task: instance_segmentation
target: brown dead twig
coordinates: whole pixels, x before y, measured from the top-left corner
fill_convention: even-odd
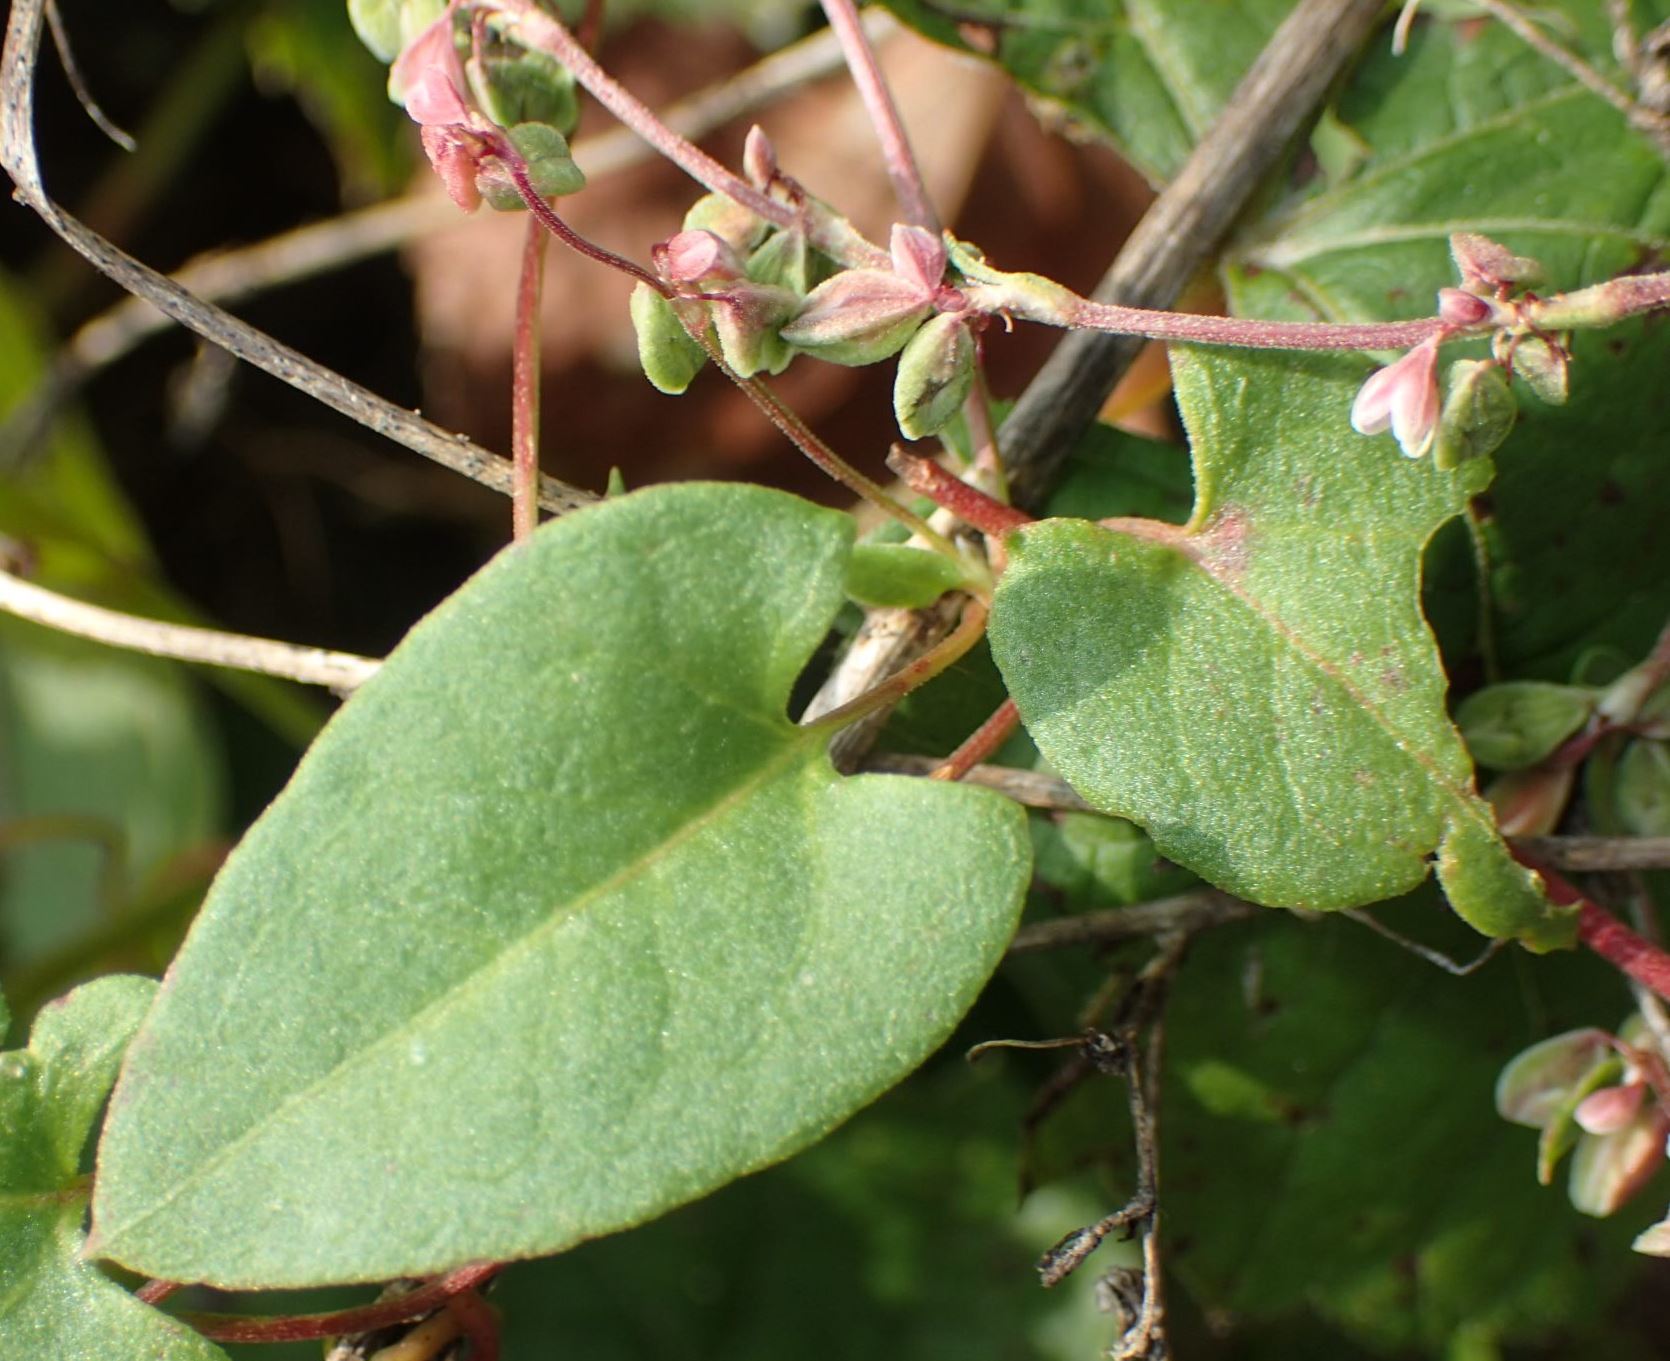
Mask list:
[[[1163,1009],[1171,981],[1181,964],[1193,932],[1185,929],[1167,933],[1119,1001],[1114,1018],[1105,1028],[1093,1026],[1079,1037],[1038,1042],[998,1040],[977,1046],[967,1055],[971,1061],[997,1049],[1075,1049],[1074,1059],[1042,1091],[1027,1119],[1032,1127],[1082,1079],[1098,1074],[1125,1081],[1137,1167],[1134,1190],[1125,1204],[1094,1222],[1068,1233],[1040,1257],[1037,1266],[1043,1286],[1052,1287],[1070,1275],[1112,1234],[1141,1239],[1142,1268],[1115,1267],[1098,1282],[1098,1297],[1103,1309],[1119,1314],[1120,1334],[1109,1354],[1116,1361],[1166,1361],[1169,1355],[1164,1311],[1158,1116],[1164,1044]]]
[[[1097,301],[1162,308],[1170,307],[1210,256],[1290,137],[1381,16],[1382,0],[1301,0],[1251,68],[1173,182],[1162,191],[1122,249],[1094,295]],[[1051,483],[1068,448],[1090,422],[1145,341],[1082,331],[1065,336],[1026,390],[1000,432],[1000,443],[1018,503],[1036,507]],[[814,713],[837,708],[938,641],[949,625],[923,612],[872,611],[854,644],[858,654],[842,661],[813,702]],[[858,732],[845,739],[835,759],[841,768],[851,768],[862,758],[874,733]]]

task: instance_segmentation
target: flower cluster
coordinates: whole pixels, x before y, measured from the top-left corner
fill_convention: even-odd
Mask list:
[[[373,25],[361,34],[374,51],[391,59],[388,93],[420,127],[423,150],[450,197],[463,211],[474,211],[484,200],[497,209],[526,207],[519,176],[533,192],[548,198],[577,191],[585,180],[571,159],[566,138],[578,115],[571,75],[553,59],[501,39],[452,0],[399,0],[374,11],[356,10],[356,22]]]
[[[1615,1035],[1593,1028],[1570,1031],[1538,1043],[1517,1056],[1504,1068],[1496,1088],[1496,1107],[1504,1119],[1539,1130],[1538,1181],[1549,1185],[1558,1162],[1569,1152],[1573,1155],[1567,1193],[1581,1213],[1602,1217],[1612,1214],[1642,1189],[1666,1159],[1666,1140],[1670,1135],[1670,1074],[1643,1018],[1633,1014]],[[1670,1255],[1670,1220],[1669,1216],[1637,1236],[1636,1250],[1654,1255]]]
[[[1542,400],[1557,404],[1566,400],[1569,353],[1563,343],[1536,326],[1515,293],[1541,274],[1540,264],[1481,236],[1462,233],[1450,237],[1451,254],[1462,280],[1462,287],[1438,291],[1439,329],[1393,364],[1374,372],[1360,389],[1351,409],[1351,424],[1360,434],[1373,435],[1390,429],[1405,457],[1419,458],[1431,453],[1441,469],[1493,452],[1507,438],[1517,413],[1508,384],[1509,377],[1520,376]],[[1447,396],[1440,395],[1438,348],[1449,339],[1490,331],[1493,356],[1488,360],[1461,360],[1450,367]]]
[[[705,359],[704,338],[739,376],[781,372],[800,352],[842,365],[862,366],[900,355],[893,402],[900,429],[910,439],[937,433],[951,420],[972,386],[976,359],[976,329],[981,321],[962,292],[949,280],[945,241],[919,226],[894,225],[887,268],[840,268],[809,245],[805,233],[768,224],[721,195],[709,194],[690,209],[681,232],[654,248],[657,273],[678,295],[669,300],[640,284],[632,303],[642,366],[653,384],[665,392],[682,392]],[[805,189],[782,174],[764,133],[756,127],[749,136],[743,164],[755,186],[790,203],[805,204]]]

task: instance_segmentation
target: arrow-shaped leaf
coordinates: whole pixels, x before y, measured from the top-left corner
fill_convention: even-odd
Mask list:
[[[1198,492],[1193,519],[1181,528],[1150,521],[1044,521],[1015,534],[989,626],[993,654],[1041,751],[1092,805],[1143,824],[1163,853],[1228,890],[1265,904],[1337,909],[1395,895],[1421,881],[1435,852],[1454,907],[1479,930],[1553,944],[1567,928],[1500,844],[1489,809],[1474,794],[1468,756],[1444,713],[1445,677],[1418,606],[1421,550],[1437,527],[1460,510],[1464,493],[1455,478],[1353,434],[1345,418],[1362,365],[1349,360],[1177,353],[1177,392],[1192,442]]]
[[[326,730],[286,790],[231,857],[129,1057],[102,1144],[95,1212],[96,1249],[154,1275],[256,1287],[422,1274],[467,1261],[540,1255],[644,1220],[808,1144],[912,1069],[942,1041],[994,966],[1012,930],[1029,863],[1020,810],[981,791],[896,778],[838,778],[825,755],[827,733],[796,727],[783,714],[790,687],[839,607],[851,519],[759,488],[686,485],[648,490],[565,517],[499,558],[418,627]]]

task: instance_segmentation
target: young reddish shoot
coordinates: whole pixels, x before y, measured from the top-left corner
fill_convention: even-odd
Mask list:
[[[518,192],[534,216],[555,236],[580,254],[622,272],[654,289],[664,297],[674,297],[674,291],[650,271],[626,258],[588,241],[570,228],[557,214],[551,204],[538,193],[528,176],[526,163],[507,138],[495,134],[488,138],[492,154],[503,162]]]
[[[932,460],[908,452],[896,444],[888,456],[888,464],[912,490],[927,497],[965,522],[989,536],[1000,538],[1010,532],[1034,522],[1033,517],[988,495],[953,475]]]
[[[1013,699],[1006,699],[945,761],[929,774],[931,780],[960,781],[976,766],[985,761],[999,749],[1019,724],[1019,713]]]
[[[457,1268],[400,1297],[364,1306],[318,1314],[264,1317],[201,1313],[182,1314],[177,1317],[212,1341],[234,1343],[273,1343],[327,1338],[346,1333],[365,1332],[416,1319],[446,1305],[451,1298],[481,1286],[502,1268],[503,1263],[483,1263]]]
[[[1640,935],[1586,896],[1566,879],[1530,853],[1516,847],[1513,851],[1515,857],[1543,878],[1550,900],[1561,906],[1576,906],[1578,910],[1578,938],[1588,948],[1606,960],[1628,977],[1666,1000],[1670,1000],[1670,954]]]

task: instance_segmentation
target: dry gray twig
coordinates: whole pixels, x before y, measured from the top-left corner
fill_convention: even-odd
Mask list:
[[[35,211],[54,232],[102,273],[187,328],[362,425],[489,488],[508,495],[513,483],[510,461],[442,428],[346,379],[219,308],[202,301],[164,275],[138,261],[61,209],[45,192],[33,135],[33,84],[42,30],[44,0],[14,0],[8,19],[4,50],[0,58],[0,162],[15,184],[17,198]],[[596,501],[595,495],[549,477],[541,478],[541,506],[555,514]]]
[[[1268,910],[1209,888],[1129,906],[1089,910],[1021,926],[1007,950],[1010,956],[1083,945],[1105,945],[1133,939],[1193,933],[1235,921],[1246,920]]]
[[[1513,844],[1535,855],[1540,860],[1559,870],[1582,872],[1659,869],[1670,868],[1670,837],[1564,835],[1512,838]],[[1040,772],[981,764],[970,769],[964,781],[996,790],[1025,805],[1048,811],[1095,812],[1062,778]],[[927,776],[941,763],[939,758],[887,753],[873,755],[863,763],[865,769],[877,772]]]
[[[426,233],[457,225],[462,220],[455,205],[426,182],[424,190],[284,232],[251,245],[202,255],[168,277],[203,302],[226,305],[390,251]],[[0,429],[0,465],[20,459],[39,444],[57,411],[99,370],[125,356],[149,337],[172,328],[175,321],[142,296],[132,296],[85,323],[62,347],[35,393],[8,415]],[[834,35],[826,30],[767,57],[731,77],[670,106],[664,120],[681,135],[696,138],[841,66],[841,51]],[[575,143],[574,157],[591,180],[629,168],[655,155],[652,149],[627,128],[617,127]],[[896,21],[878,12],[865,17],[866,30],[879,37],[896,26]]]
[[[357,655],[136,616],[100,607],[45,589],[0,568],[0,611],[73,635],[120,648],[183,661],[247,670],[347,693],[374,674],[380,662]]]

